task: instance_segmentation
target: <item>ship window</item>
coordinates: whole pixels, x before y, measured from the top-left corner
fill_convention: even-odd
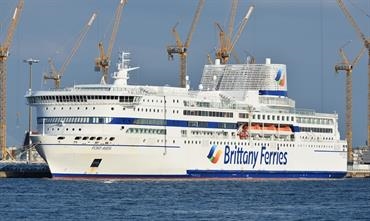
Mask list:
[[[58,137],[57,140],[61,140],[65,139],[65,137]]]
[[[95,140],[95,137],[90,137],[89,141],[90,140]]]
[[[97,140],[102,140],[102,137],[97,137]]]
[[[100,163],[101,163],[102,159],[94,159],[93,162],[92,162],[90,167],[97,167],[95,168],[99,167]]]
[[[75,140],[80,140],[81,138],[82,137],[79,136],[75,137]]]

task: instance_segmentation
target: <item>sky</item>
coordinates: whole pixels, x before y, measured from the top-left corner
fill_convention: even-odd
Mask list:
[[[240,0],[236,17],[235,28],[242,19],[251,4],[256,6],[245,29],[236,45],[236,50],[241,59],[245,60],[248,55],[253,55],[259,63],[264,63],[266,57],[271,58],[272,62],[286,64],[288,77],[288,96],[296,101],[297,108],[314,110],[318,112],[338,113],[341,138],[345,139],[345,73],[336,74],[333,66],[341,61],[338,51],[346,42],[351,41],[344,49],[349,59],[353,60],[364,44],[360,41],[354,29],[346,19],[335,0]],[[7,91],[8,95],[7,118],[7,145],[20,146],[23,141],[24,132],[28,127],[28,107],[24,98],[29,82],[29,66],[22,61],[29,58],[39,59],[40,63],[32,65],[32,78],[33,90],[53,88],[53,82],[44,82],[41,77],[49,70],[48,58],[53,58],[56,67],[60,68],[64,61],[68,57],[79,34],[93,12],[97,12],[97,18],[70,64],[67,68],[62,79],[62,87],[76,84],[99,83],[101,74],[94,71],[94,61],[98,54],[98,42],[102,40],[107,47],[111,32],[115,13],[119,0],[25,0],[24,8],[11,47],[8,63],[8,74]],[[129,0],[123,11],[119,29],[112,53],[110,73],[114,71],[114,67],[120,50],[130,51],[132,60],[131,65],[141,67],[131,73],[129,83],[137,85],[164,85],[177,86],[179,81],[179,60],[176,55],[173,61],[168,60],[166,46],[176,43],[171,33],[171,28],[179,21],[177,28],[182,40],[186,40],[198,0],[158,0],[154,1],[142,0]],[[197,89],[208,53],[213,56],[218,43],[218,31],[214,22],[220,23],[226,31],[230,14],[231,0],[206,0],[201,16],[188,49],[188,72],[192,89]],[[365,53],[353,72],[353,146],[365,145],[367,137],[367,56]],[[370,37],[370,0],[344,0],[347,7],[365,35]],[[0,44],[4,41],[8,25],[17,1],[13,0],[0,0]]]

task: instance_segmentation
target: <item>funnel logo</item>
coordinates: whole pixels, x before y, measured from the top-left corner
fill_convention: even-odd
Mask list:
[[[211,148],[209,153],[207,157],[213,164],[216,164],[218,161],[222,153],[222,150],[218,149],[220,150],[217,150],[216,154],[215,151],[217,147],[216,145],[213,145]]]
[[[279,86],[284,87],[285,83],[285,79],[281,69],[279,69],[276,75],[275,80],[278,84]]]

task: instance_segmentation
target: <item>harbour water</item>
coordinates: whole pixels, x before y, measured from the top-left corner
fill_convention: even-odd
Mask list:
[[[180,180],[144,180],[116,181],[54,180],[46,179],[0,179],[1,196],[0,201],[0,214],[1,220],[140,220],[299,220],[370,220],[370,179],[313,180],[261,181],[199,180],[194,181]]]

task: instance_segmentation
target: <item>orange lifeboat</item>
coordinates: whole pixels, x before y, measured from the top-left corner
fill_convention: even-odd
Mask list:
[[[271,124],[272,125],[265,125],[262,127],[264,131],[271,132],[275,132],[276,130],[276,129],[275,125]]]
[[[292,132],[291,128],[287,125],[283,125],[278,129],[281,131],[288,132]]]

